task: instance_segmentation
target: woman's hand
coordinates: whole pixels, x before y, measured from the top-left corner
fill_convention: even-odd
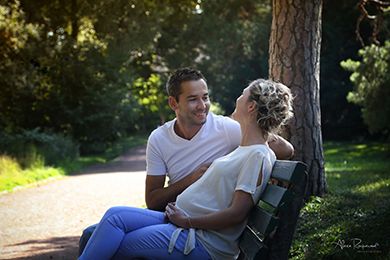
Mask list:
[[[172,203],[168,203],[167,207],[166,205],[165,217],[166,217],[174,224],[179,227],[186,228],[186,229],[190,228],[190,224],[189,223],[188,218],[183,211],[176,207],[174,202]]]

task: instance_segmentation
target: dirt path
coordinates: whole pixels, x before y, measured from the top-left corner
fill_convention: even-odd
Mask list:
[[[103,214],[109,207],[122,205],[140,207],[144,205],[145,158],[145,146],[139,146],[109,163],[97,165],[87,169],[81,174],[46,183],[46,184],[13,193],[0,196],[0,259],[32,259],[36,260],[51,259],[60,259],[73,260],[77,258],[78,240],[84,228],[99,221]]]

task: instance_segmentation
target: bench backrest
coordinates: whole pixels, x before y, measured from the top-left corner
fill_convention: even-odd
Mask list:
[[[267,185],[260,199],[259,204],[254,207],[249,217],[247,227],[241,236],[239,245],[241,252],[240,259],[287,259],[291,244],[296,224],[302,204],[306,188],[307,182],[306,166],[303,162],[277,160],[273,168],[270,181]]]

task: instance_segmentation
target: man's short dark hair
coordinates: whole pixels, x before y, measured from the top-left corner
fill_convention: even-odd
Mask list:
[[[182,92],[181,83],[183,82],[190,81],[194,81],[202,79],[206,82],[206,80],[202,73],[198,70],[190,68],[181,68],[174,70],[169,79],[166,85],[166,90],[167,88],[168,95],[174,97],[177,102],[179,102],[179,97]]]

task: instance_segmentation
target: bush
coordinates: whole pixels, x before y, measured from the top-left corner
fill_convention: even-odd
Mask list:
[[[367,47],[359,51],[359,55],[364,59],[361,61],[352,61],[351,59],[341,62],[341,66],[347,70],[353,72],[350,79],[355,85],[355,90],[349,93],[347,97],[348,101],[358,105],[362,107],[362,114],[364,121],[368,126],[371,133],[380,132],[389,135],[390,127],[390,76],[389,72],[390,64],[390,42],[386,41],[384,46],[380,47],[373,45]]]
[[[62,134],[48,133],[39,133],[40,128],[38,127],[31,131],[23,129],[19,129],[14,132],[8,133],[5,131],[0,132],[0,153],[9,155],[15,158],[23,168],[35,168],[47,165],[58,165],[59,163],[68,159],[76,159],[79,155],[79,145],[77,144],[68,137],[66,137]]]

